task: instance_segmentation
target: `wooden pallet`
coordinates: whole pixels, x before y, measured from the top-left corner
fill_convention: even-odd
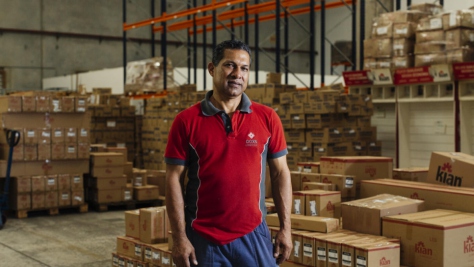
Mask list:
[[[131,210],[148,207],[162,206],[163,205],[163,201],[159,199],[156,199],[152,200],[142,200],[144,201],[133,200],[120,202],[104,203],[88,203],[90,204],[92,209],[96,211],[102,212],[112,210]]]
[[[13,217],[20,219],[27,218],[32,216],[51,215],[66,214],[64,213],[76,212],[83,213],[88,212],[88,204],[80,204],[82,205],[74,206],[58,207],[42,209],[26,210],[16,210],[12,211],[13,215]]]

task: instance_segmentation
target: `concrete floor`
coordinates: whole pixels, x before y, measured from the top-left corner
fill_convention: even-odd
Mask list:
[[[9,217],[4,227],[0,232],[0,266],[7,267],[27,266],[32,267],[47,266],[68,267],[82,267],[89,266],[94,267],[111,266],[111,253],[115,251],[116,237],[125,233],[124,210],[118,211],[97,212],[91,211],[84,213],[74,212],[52,216],[48,215],[35,215],[22,219],[16,219]]]

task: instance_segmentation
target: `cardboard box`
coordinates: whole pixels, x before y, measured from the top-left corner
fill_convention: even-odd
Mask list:
[[[319,235],[315,237],[315,244],[317,259],[316,257],[316,262],[314,266],[321,267],[326,267],[328,263],[328,259],[327,240],[332,238],[341,237],[346,237],[352,234],[354,234],[355,233],[350,231],[344,230],[341,230],[323,235]]]
[[[37,159],[41,161],[52,159],[51,148],[51,144],[38,144],[37,147]]]
[[[36,96],[28,96],[24,95],[26,96],[21,96],[21,102],[22,100],[21,106],[22,108],[22,112],[36,112]]]
[[[382,266],[400,266],[400,245],[396,243],[382,241],[382,242],[373,243],[365,244],[355,245],[355,250],[356,266],[365,266],[369,267]]]
[[[321,129],[314,129],[306,133],[306,139],[304,139],[308,142],[315,143],[334,143],[341,142],[343,141],[342,128],[323,128]]]
[[[62,128],[55,128],[51,130],[52,132],[51,142],[54,143],[64,143],[65,141],[65,136],[64,129]]]
[[[409,234],[408,250],[413,250],[414,262],[414,266],[426,267],[429,266],[437,267],[446,266],[470,266],[474,260],[474,256],[472,252],[474,246],[474,242],[471,234],[474,229],[474,215],[465,213],[458,213],[439,217],[422,219],[412,222],[408,222]],[[407,222],[391,219],[386,223],[397,224],[401,226],[400,230],[406,227]],[[402,234],[407,235],[407,233]]]
[[[307,191],[300,191],[305,193],[305,215],[308,216],[334,217],[335,207],[336,203],[341,203],[341,196],[340,192],[329,191],[317,190],[309,190]]]
[[[67,206],[71,206],[71,192],[69,191],[59,191],[58,196],[58,206],[61,207]]]
[[[53,191],[58,190],[58,175],[47,175],[49,176],[45,176],[45,191]]]
[[[281,78],[282,74],[280,73],[273,73],[269,72],[271,73],[267,73],[266,78],[266,83],[270,83],[281,84]]]
[[[51,129],[47,128],[38,128],[37,131],[37,143],[40,144],[51,144]]]
[[[167,213],[165,207],[152,207],[150,208],[144,208],[140,209],[140,214],[139,218],[140,222],[140,228],[139,232],[141,241],[146,243],[153,244],[167,242],[167,227],[166,223],[167,219]]]
[[[356,190],[360,185],[360,181],[367,179],[388,178],[392,178],[393,163],[393,159],[388,157],[383,157],[363,156],[361,157],[321,157],[320,164],[321,173],[348,175],[354,176],[355,180]]]
[[[94,166],[112,166],[123,165],[124,163],[123,158],[123,154],[122,153],[110,152],[92,152],[94,153],[90,153],[91,160],[91,164]]]
[[[413,167],[411,168],[397,168],[393,169],[393,179],[411,181],[427,182],[426,181],[428,173],[428,168]]]
[[[77,143],[66,143],[64,148],[65,150],[65,154],[64,158],[67,159],[77,159],[78,157],[78,148]]]
[[[80,159],[89,159],[90,153],[90,144],[88,143],[78,143],[77,146],[77,158]]]
[[[334,267],[341,267],[342,265],[342,245],[349,242],[356,240],[359,240],[365,237],[367,235],[361,234],[348,234],[346,235],[333,237],[326,239],[326,249],[327,255],[326,259],[327,263],[327,266]]]
[[[20,143],[14,147],[13,150],[12,160],[15,161],[23,161],[24,159],[24,145]],[[9,151],[10,149],[8,145],[6,144],[0,144],[1,158],[6,159],[8,159],[9,155]]]
[[[342,211],[342,220],[344,224],[343,228],[361,233],[376,235],[382,235],[382,217],[394,214],[401,214],[417,212],[421,211],[425,209],[424,202],[421,200],[415,200],[404,197],[387,194],[383,194],[372,197],[341,203]]]
[[[50,96],[50,112],[62,112],[62,100],[60,96]]]
[[[116,252],[120,255],[121,255],[142,261],[144,257],[144,244],[138,240],[130,237],[120,236],[117,237],[117,241]]]
[[[101,167],[95,166],[91,166],[91,170],[90,172],[93,177],[108,178],[115,177],[119,177],[123,175],[124,169],[123,165],[119,165],[121,166],[107,166]]]
[[[446,52],[439,52],[439,53],[421,54],[415,55],[415,61],[414,66],[417,67],[434,65],[439,64],[446,64],[447,62]]]
[[[46,95],[39,95],[37,96],[36,97],[36,112],[49,112],[50,110],[50,96]]]
[[[71,206],[76,206],[81,205],[85,203],[84,190],[77,190],[75,191],[71,191]]]
[[[291,221],[292,229],[304,230],[317,232],[328,233],[338,230],[339,226],[339,220],[332,218],[316,217],[291,214]],[[279,227],[279,220],[277,214],[268,214],[266,219],[268,226],[272,226]]]
[[[9,207],[14,210],[30,210],[31,208],[31,193],[15,193],[10,195],[9,200]]]
[[[474,60],[474,49],[466,47],[461,47],[463,48],[459,48],[452,50],[447,51],[446,56],[446,60],[448,64],[465,62],[469,62]]]
[[[302,234],[308,232],[306,231],[292,230],[291,235],[293,246],[293,248],[289,258],[289,260],[294,262],[301,263],[303,262],[303,249],[302,242],[303,238]]]
[[[116,177],[103,177],[99,178],[91,177],[88,178],[88,186],[94,188],[101,190],[114,189],[120,189],[126,186],[127,182],[127,178],[123,176],[120,176]]]
[[[471,10],[465,9],[463,10],[453,10],[442,14],[442,17],[444,30],[447,30],[455,28],[468,28],[473,29],[474,27],[474,22],[472,19],[474,16],[474,10]]]
[[[400,57],[407,56],[411,54],[413,54],[414,48],[414,41],[409,39],[401,38],[396,38],[398,39],[393,39],[393,56],[396,57]]]
[[[76,101],[75,96],[62,96],[61,99],[61,111],[64,112],[69,112],[67,113],[75,112],[75,103]]]
[[[51,159],[56,160],[61,160],[66,158],[66,150],[65,143],[52,143],[51,146]]]
[[[86,112],[87,110],[87,97],[83,96],[76,96],[75,99],[75,112]]]
[[[78,132],[77,139],[78,143],[89,143],[90,141],[90,129],[88,128],[78,128]]]
[[[319,169],[320,163],[318,162],[298,162],[297,164],[300,172],[307,174],[308,173],[314,173],[318,174],[319,173]],[[318,180],[314,180],[315,182],[320,181]],[[311,181],[313,180],[309,180],[307,181]]]
[[[437,15],[422,18],[418,21],[417,30],[418,31],[425,31],[442,30],[444,29],[443,25],[444,21],[441,14],[437,14]]]
[[[302,180],[301,176],[301,172],[297,171],[290,171],[290,176],[292,185],[292,189],[293,191],[297,191],[301,190]]]
[[[143,186],[147,185],[147,171],[145,170],[138,170],[138,169],[133,171],[132,183],[135,187],[139,186]]]
[[[159,195],[159,190],[158,186],[152,185],[147,185],[145,186],[135,186],[134,189],[134,195],[136,200],[153,200],[158,199]]]
[[[21,96],[1,96],[0,99],[0,111],[3,112],[21,112],[22,110],[22,100]]]
[[[437,184],[442,184],[459,187],[474,187],[474,179],[471,178],[471,171],[474,165],[474,156],[462,153],[438,152],[432,152],[428,174],[426,180],[427,182]]]
[[[336,191],[336,189],[335,185],[327,183],[315,182],[302,182],[302,190],[315,190],[332,191]]]
[[[45,192],[35,192],[31,194],[31,209],[43,209],[46,207],[45,202]]]
[[[450,43],[449,47],[452,48],[460,48],[465,46],[469,46],[472,47],[474,40],[473,41],[474,30],[470,29],[455,29],[451,30],[445,31],[445,40]]]
[[[61,175],[57,175],[58,189],[63,191],[72,189],[71,188],[71,178],[69,174],[59,174]]]
[[[335,186],[335,190],[339,191],[341,194],[341,198],[354,198],[356,197],[355,176],[348,175],[330,174],[321,174],[321,182],[331,184]]]
[[[293,203],[291,212],[292,214],[303,215],[305,214],[306,206],[305,208],[306,203],[305,198],[305,194],[301,191],[293,191],[292,196],[292,203]]]
[[[140,239],[140,210],[139,209],[135,210],[125,211],[125,235],[133,238]]]
[[[33,145],[38,144],[38,136],[37,129],[35,128],[24,128],[22,134],[23,144],[28,144]]]
[[[82,174],[71,174],[70,177],[70,186],[72,191],[76,191],[81,190],[84,188],[83,185],[83,178]]]
[[[27,161],[34,161],[38,159],[38,156],[37,145],[24,145],[24,153],[23,151],[24,156],[24,160]]]
[[[166,171],[164,170],[147,170],[147,181],[148,185],[154,185],[158,186],[159,190],[159,195],[162,196],[166,196]],[[267,171],[266,174],[269,174],[269,171]]]
[[[120,189],[102,190],[94,189],[89,191],[90,192],[91,200],[95,202],[100,204],[104,203],[108,203],[119,202],[123,201],[123,193],[122,189]]]
[[[58,199],[59,194],[57,190],[53,191],[51,191],[45,192],[45,208],[54,208],[59,206],[59,197]]]
[[[417,24],[413,22],[403,22],[399,23],[394,23],[393,26],[393,38],[404,38],[411,39],[415,36],[416,28]]]
[[[387,216],[382,219],[383,229],[383,235],[390,238],[396,238],[400,240],[400,250],[401,256],[400,258],[401,264],[412,266],[414,266],[415,262],[414,258],[415,256],[415,241],[412,234],[413,224],[418,221],[425,219],[434,218],[438,218],[454,214],[459,213],[459,212],[448,210],[437,209],[435,210],[431,210],[414,213],[398,215]]]
[[[31,192],[31,177],[29,176],[21,176],[19,177],[11,177],[12,189],[13,193],[17,193],[15,194],[22,193],[27,193]]]
[[[45,176],[31,176],[31,192],[44,192],[46,183],[45,182]]]

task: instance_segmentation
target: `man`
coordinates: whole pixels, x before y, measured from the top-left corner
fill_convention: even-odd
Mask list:
[[[201,266],[275,266],[288,259],[292,248],[290,215],[292,194],[290,174],[286,161],[287,148],[281,123],[276,113],[270,108],[251,101],[244,93],[248,82],[250,63],[250,49],[246,44],[234,40],[221,42],[214,50],[212,62],[208,64],[208,70],[213,79],[213,90],[207,93],[205,99],[177,115],[171,128],[165,154],[167,187],[166,204],[171,226],[174,245],[172,251],[173,260],[178,267]],[[264,201],[265,193],[265,171],[266,161],[270,168],[273,197],[280,221],[280,229],[273,245],[265,222],[266,210]],[[188,179],[184,198],[180,180],[187,169]]]

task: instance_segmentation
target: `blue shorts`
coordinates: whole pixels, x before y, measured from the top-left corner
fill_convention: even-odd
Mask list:
[[[207,240],[194,231],[190,226],[186,226],[186,230],[188,238],[194,247],[198,264],[197,266],[202,266],[206,267],[210,266],[215,267],[239,267],[243,266],[252,267],[267,267],[278,266],[276,260],[273,256],[273,246],[269,230],[264,219],[263,222],[258,226],[252,232],[225,245],[218,245]],[[195,266],[191,262],[191,266]]]

